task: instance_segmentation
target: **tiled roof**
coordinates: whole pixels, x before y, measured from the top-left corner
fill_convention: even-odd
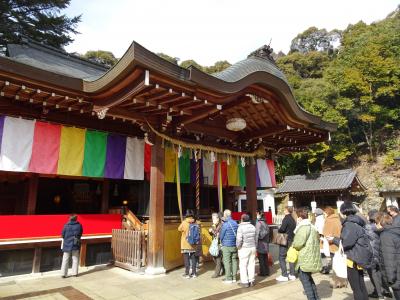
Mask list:
[[[277,193],[284,193],[307,192],[316,191],[339,190],[343,190],[349,188],[354,180],[356,179],[361,187],[361,184],[358,179],[356,175],[356,171],[351,169],[346,169],[342,170],[330,171],[313,174],[302,175],[286,176],[283,183],[280,186]]]
[[[108,71],[108,68],[101,65],[81,58],[75,55],[44,45],[31,41],[23,41],[19,44],[8,44],[7,47],[8,57],[13,60],[41,69],[55,73],[69,76],[74,78],[78,78],[88,80],[93,80],[98,78]]]
[[[282,71],[277,68],[276,65],[269,61],[269,60],[256,57],[250,57],[237,63],[218,73],[212,75],[227,82],[233,82],[238,81],[253,73],[258,72],[266,72],[271,74],[281,79],[286,82],[288,81]]]

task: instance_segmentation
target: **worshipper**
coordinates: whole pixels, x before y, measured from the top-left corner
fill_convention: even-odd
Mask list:
[[[321,270],[322,266],[320,251],[320,245],[319,234],[315,227],[311,223],[308,217],[309,212],[308,208],[305,207],[297,209],[298,225],[295,230],[295,235],[291,247],[298,251],[295,269],[299,271],[299,278],[302,284],[308,300],[320,300],[315,283],[312,277],[312,273],[318,272]]]
[[[270,275],[268,258],[269,246],[270,234],[270,230],[268,225],[265,220],[265,216],[263,210],[258,210],[257,212],[256,233],[256,240],[257,246],[256,244],[257,255],[259,263],[259,271],[258,275],[264,277]]]
[[[345,218],[342,224],[342,229],[340,238],[328,237],[328,239],[334,242],[338,247],[341,241],[344,251],[347,256],[347,277],[354,295],[354,300],[368,300],[368,294],[364,280],[364,270],[369,269],[372,258],[372,249],[367,235],[365,231],[365,223],[364,219],[357,215],[358,210],[353,203],[349,201],[345,201],[340,208],[340,212]]]
[[[224,222],[221,229],[220,234],[220,239],[222,247],[222,253],[223,261],[225,272],[225,278],[223,282],[228,284],[237,282],[236,281],[238,266],[238,254],[236,246],[236,239],[238,224],[232,219],[231,215],[231,211],[227,209],[224,212]]]
[[[187,279],[193,278],[197,278],[197,271],[196,267],[192,268],[192,272],[189,274],[190,266],[196,266],[196,258],[195,254],[196,250],[196,245],[189,243],[188,239],[190,227],[191,224],[195,224],[194,214],[192,210],[187,210],[185,218],[179,226],[177,230],[181,232],[181,253],[183,254],[184,260],[185,272],[182,276]]]
[[[335,213],[335,211],[332,207],[328,206],[324,208],[325,217],[324,224],[322,232],[322,237],[335,237],[339,239],[342,227],[339,215]],[[339,248],[335,245],[330,243],[329,248],[330,256],[323,259],[323,265],[322,274],[329,274],[331,267],[332,258],[334,254]]]
[[[394,218],[387,214],[382,215],[378,216],[376,220],[378,229],[382,230],[380,234],[380,250],[381,268],[384,279],[392,289],[395,300],[400,300],[400,225],[394,223]],[[389,297],[391,295],[386,295]]]
[[[324,210],[326,216],[325,219],[325,223],[323,233],[323,238],[329,237],[333,237],[340,238],[342,227],[341,221],[339,215],[335,213],[335,211],[332,207],[328,206]],[[336,245],[331,242],[329,244],[329,251],[330,255],[322,260],[323,264],[323,268],[321,272],[324,274],[329,274],[332,267],[332,259],[335,252],[339,249]],[[347,279],[341,278],[333,274],[332,277],[332,283],[329,285],[333,288],[340,288],[347,287]]]
[[[72,276],[78,277],[79,258],[81,242],[81,238],[83,233],[83,228],[81,224],[77,221],[78,217],[74,214],[69,217],[69,222],[64,225],[62,232],[62,251],[63,253],[61,270],[62,274],[62,278],[67,278],[69,262],[72,255]]]
[[[212,225],[210,229],[209,230],[210,235],[214,238],[212,239],[217,239],[219,246],[220,242],[219,236],[223,223],[218,213],[213,213],[212,216]],[[215,268],[214,273],[211,278],[216,278],[220,276],[224,273],[224,269],[222,261],[222,252],[219,248],[218,255],[219,256],[212,256],[212,258],[215,264]]]
[[[392,295],[390,291],[387,283],[384,279],[381,271],[380,260],[381,251],[380,248],[380,234],[381,230],[377,228],[376,220],[380,218],[384,214],[374,209],[368,213],[369,221],[365,228],[371,244],[373,254],[373,258],[371,262],[371,267],[367,269],[368,274],[374,287],[374,291],[369,295],[370,298],[374,298],[385,299],[385,296],[392,298]]]
[[[239,263],[240,277],[240,281],[239,285],[243,287],[249,287],[254,285],[255,277],[255,268],[256,246],[256,230],[255,226],[251,224],[250,220],[250,216],[247,214],[243,214],[241,217],[241,222],[238,227],[237,232],[236,246],[238,250]]]
[[[294,263],[289,263],[289,276],[287,270],[287,265],[286,260],[288,248],[290,247],[294,237],[294,231],[296,227],[296,221],[293,217],[293,207],[285,207],[284,212],[285,216],[282,221],[280,228],[278,229],[278,233],[284,234],[287,239],[287,245],[279,245],[279,260],[281,271],[281,275],[276,278],[277,281],[282,282],[290,280],[296,280]]]

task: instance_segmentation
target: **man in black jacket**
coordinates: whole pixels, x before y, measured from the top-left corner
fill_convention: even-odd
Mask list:
[[[277,277],[276,280],[281,282],[290,280],[294,280],[296,279],[295,275],[294,264],[289,262],[289,277],[287,271],[286,258],[288,249],[291,245],[293,241],[294,237],[294,231],[296,227],[296,222],[292,216],[293,212],[293,207],[286,207],[284,212],[285,216],[282,221],[282,223],[277,232],[287,234],[287,240],[288,242],[286,246],[279,245],[279,259],[280,267],[282,272],[281,276]]]
[[[396,300],[400,300],[400,226],[394,224],[391,216],[385,214],[381,217],[377,218],[377,227],[382,230],[380,237],[381,246],[380,247],[382,272],[384,277],[393,291],[394,296]]]
[[[66,278],[68,270],[69,260],[72,254],[72,268],[73,276],[78,276],[78,270],[79,254],[81,242],[81,238],[83,231],[82,225],[77,221],[77,215],[70,215],[69,222],[65,224],[62,233],[63,242],[62,245],[63,256],[61,269],[63,278]]]

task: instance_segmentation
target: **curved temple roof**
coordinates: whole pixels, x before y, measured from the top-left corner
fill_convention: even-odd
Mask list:
[[[40,45],[27,43],[22,47],[13,46],[16,55],[9,57],[0,57],[0,81],[6,82],[8,75],[20,82],[28,81],[35,87],[47,88],[52,87],[56,92],[51,93],[54,102],[48,101],[57,108],[57,93],[62,97],[66,97],[61,103],[70,102],[69,97],[80,101],[72,106],[82,113],[84,103],[88,108],[88,112],[107,109],[107,117],[139,121],[147,121],[168,133],[184,128],[187,134],[212,133],[217,140],[224,139],[232,147],[242,144],[253,146],[260,146],[255,141],[262,138],[265,145],[272,148],[279,149],[295,145],[301,146],[329,139],[329,131],[336,131],[336,125],[326,122],[302,109],[295,100],[291,88],[284,75],[270,58],[264,54],[269,50],[264,46],[253,53],[247,58],[216,74],[207,74],[193,67],[186,69],[165,60],[134,41],[116,65],[109,70],[59,51],[55,54],[47,47],[40,54]],[[232,117],[240,117],[245,119],[248,126],[243,132],[232,132],[225,129],[225,122]],[[262,53],[265,55],[257,55],[257,51]]]

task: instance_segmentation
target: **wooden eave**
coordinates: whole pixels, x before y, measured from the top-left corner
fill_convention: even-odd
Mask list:
[[[54,120],[62,119],[62,114],[88,120],[95,127],[107,128],[112,122],[126,128],[122,131],[132,130],[136,133],[148,130],[146,123],[168,135],[184,139],[213,144],[223,142],[226,147],[250,152],[262,144],[273,151],[282,153],[304,150],[307,145],[328,140],[329,132],[336,129],[335,124],[325,122],[301,109],[295,100],[289,85],[283,79],[266,72],[254,72],[234,82],[228,82],[193,68],[185,69],[163,59],[134,42],[116,65],[97,80],[87,81],[46,71],[14,61],[0,56],[0,86],[2,105],[0,111],[27,114],[31,110],[30,116]],[[247,126],[242,132],[232,132],[225,128],[226,120],[237,116],[246,120]],[[105,120],[99,120],[96,114],[103,110],[107,110]],[[262,103],[252,103],[251,94],[264,99]]]

